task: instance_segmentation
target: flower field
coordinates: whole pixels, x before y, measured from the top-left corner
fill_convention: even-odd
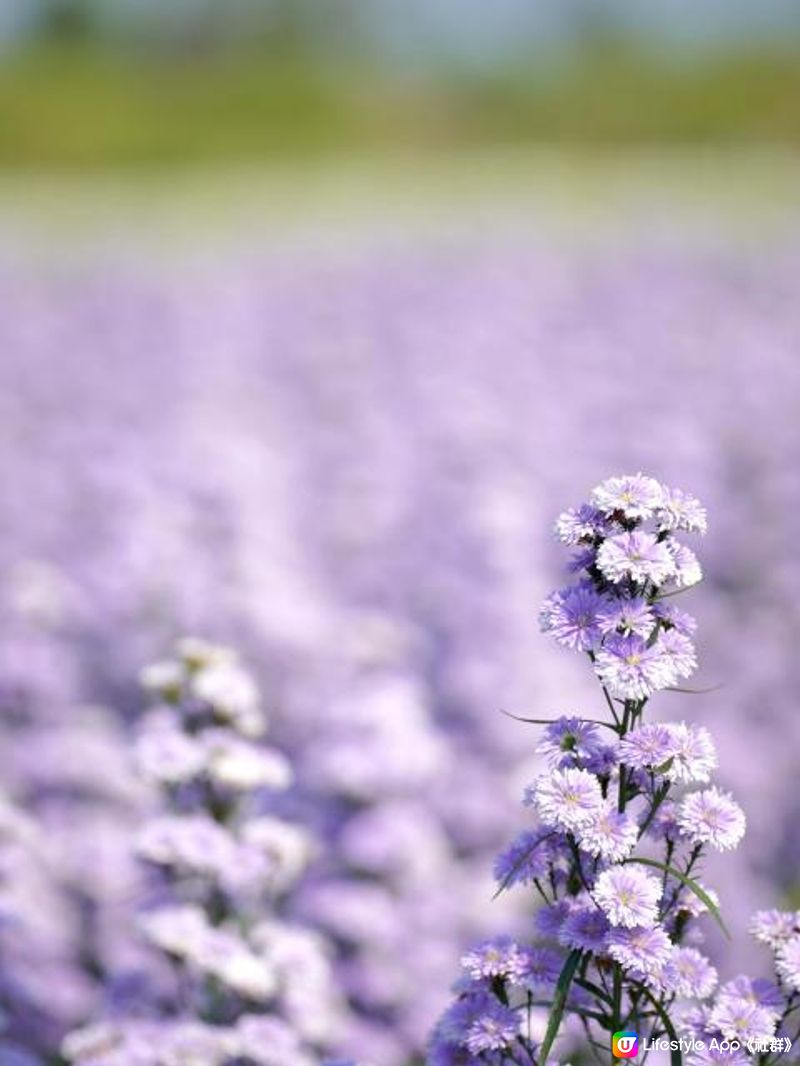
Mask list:
[[[69,262],[15,254],[12,241],[0,259],[0,573],[0,1066],[221,1066],[230,1062],[285,1066],[350,1059],[366,1066],[421,1064],[464,957],[472,976],[489,973],[480,945],[495,937],[531,939],[539,900],[530,883],[496,897],[495,856],[514,839],[556,819],[558,831],[579,831],[595,859],[627,854],[629,825],[557,821],[564,797],[532,783],[543,770],[582,774],[591,811],[604,799],[585,763],[554,767],[539,727],[513,719],[597,719],[608,713],[602,685],[624,702],[648,699],[647,723],[683,721],[694,739],[713,736],[719,767],[681,823],[696,832],[722,805],[721,854],[703,859],[702,883],[715,886],[730,940],[705,915],[703,952],[684,946],[682,981],[704,999],[713,969],[724,987],[743,969],[754,979],[771,973],[773,946],[784,981],[797,980],[790,933],[762,914],[755,941],[748,932],[753,912],[800,905],[800,796],[797,789],[800,482],[798,243],[790,228],[759,242],[636,224],[591,238],[520,231],[414,234],[317,245],[238,240],[213,255],[151,257],[120,242]],[[669,629],[666,651],[645,647],[657,615],[644,599],[623,616],[602,614],[597,588],[541,603],[563,581],[567,554],[553,533],[554,520],[612,475],[642,472],[701,499],[709,531],[691,542],[704,574],[624,522],[601,548],[603,581],[684,584],[697,633]],[[652,916],[655,874],[644,866],[616,866],[631,884],[600,874],[608,919],[622,896],[636,913],[613,921],[620,966],[639,949],[627,932]],[[573,920],[574,951],[607,934],[588,914]],[[440,1047],[434,1065],[532,1060],[456,1057]],[[655,733],[649,740],[670,760],[675,736]],[[652,766],[641,751],[627,753],[639,775]],[[540,958],[545,984],[556,985],[552,959]],[[543,1040],[548,1011],[534,1008],[534,1026]],[[490,1009],[507,1026],[508,1003]]]

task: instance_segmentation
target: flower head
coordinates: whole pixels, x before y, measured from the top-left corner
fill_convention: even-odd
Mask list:
[[[577,830],[577,836],[580,847],[594,857],[613,862],[619,862],[630,854],[638,840],[638,827],[634,819],[624,812],[619,812],[614,804],[606,800],[601,809],[591,821]]]
[[[784,1006],[784,999],[779,988],[771,981],[763,978],[751,979],[743,974],[721,986],[716,998],[717,1004],[724,999],[745,1002],[762,1007],[772,1012],[775,1018],[779,1018]]]
[[[781,944],[776,951],[776,970],[791,988],[800,992],[800,935],[795,935]]]
[[[682,588],[689,587],[702,581],[702,569],[695,553],[689,547],[673,542],[669,542],[669,552],[673,560],[674,568],[672,578],[677,587]]]
[[[763,910],[757,912],[752,916],[749,928],[752,935],[758,940],[775,949],[800,933],[800,912],[795,911]]]
[[[676,530],[705,534],[707,530],[707,516],[706,511],[697,498],[681,489],[662,486],[662,496],[656,511],[656,522],[658,530],[671,532]]]
[[[502,851],[497,855],[494,865],[494,878],[505,887],[517,884],[528,884],[547,873],[551,854],[548,842],[553,836],[553,830],[545,828],[537,828],[523,831]]]
[[[606,515],[621,513],[627,520],[648,519],[663,502],[663,488],[655,479],[639,474],[608,478],[591,492],[591,503]]]
[[[503,1005],[498,1000],[488,999],[483,1010],[467,1029],[464,1045],[473,1054],[504,1049],[515,1039],[520,1030],[520,1020],[515,1011]]]
[[[593,724],[576,717],[562,717],[546,726],[543,738],[535,750],[545,756],[550,764],[557,768],[564,768],[581,764],[592,757],[602,746],[597,727]]]
[[[573,831],[590,823],[602,809],[603,799],[599,783],[591,773],[576,767],[553,771],[549,774],[540,776],[526,791],[525,802],[534,806],[546,825],[567,831]]]
[[[644,699],[657,690],[669,687],[675,680],[673,664],[661,651],[657,643],[651,646],[637,635],[620,636],[615,634],[607,639],[596,655],[595,668],[598,677],[614,696],[624,699]]]
[[[604,913],[591,903],[573,909],[565,919],[558,933],[558,939],[564,946],[600,954],[605,950],[610,924]]]
[[[598,623],[603,634],[618,633],[625,635],[634,634],[646,639],[651,635],[655,622],[655,617],[650,604],[642,597],[635,596],[631,597],[622,597],[606,600],[599,613]]]
[[[620,741],[618,749],[620,761],[632,768],[650,770],[663,766],[673,756],[675,748],[674,735],[668,726],[655,723],[646,723],[628,732]]]
[[[610,957],[621,964],[633,977],[660,977],[665,966],[671,957],[672,945],[668,936],[661,927],[647,926],[613,929],[608,936],[607,952]]]
[[[597,566],[605,578],[613,584],[629,580],[639,585],[649,581],[658,587],[677,573],[677,563],[667,544],[660,541],[652,534],[636,530],[613,536],[604,541],[597,552]]]
[[[673,741],[672,763],[665,773],[667,778],[678,783],[706,783],[717,765],[717,755],[715,746],[709,731],[705,728],[681,723],[671,723],[668,727]]]
[[[550,633],[560,645],[578,651],[589,651],[598,646],[602,637],[598,615],[604,603],[603,599],[594,589],[587,585],[579,584],[556,592],[548,600],[540,616],[543,630]]]
[[[776,1019],[773,1012],[746,1000],[726,996],[719,999],[710,1014],[709,1024],[712,1029],[720,1032],[726,1040],[736,1040],[742,1042],[767,1040],[775,1033]]]
[[[707,843],[718,850],[728,850],[736,847],[744,835],[746,824],[745,814],[730,796],[715,787],[711,788],[688,794],[683,800],[679,808],[678,821],[683,834],[695,845]]]
[[[665,660],[671,663],[672,669],[676,678],[688,678],[697,667],[697,660],[694,646],[690,638],[672,628],[661,633],[658,639],[658,647]]]
[[[598,876],[594,889],[594,899],[607,916],[612,925],[630,928],[640,926],[645,927],[655,925],[658,916],[657,907],[662,894],[660,884],[655,878],[638,868],[627,865],[611,866]]]
[[[570,509],[562,513],[558,518],[555,524],[555,535],[564,544],[568,546],[575,546],[584,543],[591,543],[598,537],[603,537],[610,531],[611,524],[601,510],[589,504],[584,504],[576,509]]]
[[[705,999],[711,995],[717,983],[717,972],[706,957],[694,948],[688,947],[677,947],[673,950],[665,967],[664,976],[667,987],[676,994],[683,997]]]
[[[515,982],[522,987],[531,990],[545,988],[552,988],[557,982],[563,967],[564,957],[562,953],[551,948],[539,946],[533,946],[525,949],[525,967],[520,980]]]
[[[694,617],[667,601],[656,601],[652,606],[652,610],[656,618],[660,620],[663,628],[667,631],[672,629],[685,636],[691,637],[697,631],[697,623]]]
[[[501,936],[483,942],[470,949],[461,959],[461,966],[474,981],[500,977],[517,983],[525,971],[526,959],[524,950],[509,937]]]

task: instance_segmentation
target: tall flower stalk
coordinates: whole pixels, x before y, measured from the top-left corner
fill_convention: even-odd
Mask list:
[[[145,716],[135,746],[140,771],[155,787],[157,801],[135,844],[139,857],[150,868],[152,893],[139,918],[142,935],[155,950],[156,963],[147,976],[148,993],[138,1010],[70,1034],[64,1044],[64,1055],[79,1066],[280,1066],[318,1066],[322,1049],[332,1039],[338,1011],[324,940],[317,934],[282,918],[281,900],[306,865],[312,846],[307,832],[276,813],[276,796],[292,782],[291,768],[281,753],[260,743],[267,724],[256,686],[231,650],[194,639],[179,642],[175,658],[154,664],[144,672],[143,682],[159,701]]]
[[[730,795],[709,783],[718,758],[708,730],[682,721],[664,723],[644,720],[653,693],[679,687],[695,670],[694,619],[676,606],[673,597],[701,580],[699,560],[677,534],[706,532],[706,512],[695,498],[640,474],[609,479],[593,491],[589,502],[558,517],[556,537],[574,551],[569,568],[575,579],[548,597],[541,610],[541,627],[561,645],[586,656],[598,680],[606,714],[602,717],[570,716],[547,722],[538,750],[549,766],[525,791],[524,802],[537,818],[496,858],[498,893],[516,885],[526,885],[541,904],[535,920],[540,942],[525,945],[503,937],[479,944],[464,956],[455,998],[431,1036],[429,1066],[544,1066],[556,1053],[580,1047],[607,1063],[614,1034],[635,1031],[643,1040],[668,1042],[673,1062],[708,1063],[732,1051],[709,1046],[736,1039],[771,1040],[781,1021],[779,1012],[748,1010],[743,1022],[741,994],[727,1010],[712,1009],[709,998],[717,986],[717,972],[699,948],[703,938],[697,919],[710,914],[724,929],[716,895],[699,880],[706,852],[736,848],[745,831],[745,815]],[[680,1048],[680,1020],[693,1003],[702,1013],[691,1016],[707,1037],[705,1050]]]

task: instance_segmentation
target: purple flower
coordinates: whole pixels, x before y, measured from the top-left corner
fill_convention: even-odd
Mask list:
[[[611,600],[607,600],[605,605],[599,614],[599,625],[603,634],[618,633],[625,635],[634,634],[646,639],[650,636],[655,624],[655,617],[651,606],[647,600],[642,597],[622,597]]]
[[[692,637],[697,629],[697,623],[693,616],[666,601],[657,601],[651,605],[654,616],[662,622],[662,626],[668,630],[673,629],[684,636]]]
[[[674,735],[668,726],[655,723],[646,723],[628,732],[620,741],[618,748],[620,761],[628,766],[636,769],[651,770],[664,765],[672,757],[675,747]]]
[[[800,935],[796,935],[780,944],[776,952],[776,970],[787,984],[797,992],[800,992]]]
[[[468,1050],[476,1054],[488,1051],[503,1050],[514,1041],[520,1031],[520,1020],[515,1011],[495,1001],[489,1001],[480,1016],[473,1021],[467,1030],[464,1043]]]
[[[666,986],[677,995],[688,998],[706,999],[712,994],[717,983],[717,972],[706,957],[694,948],[686,947],[675,947],[672,952],[664,970],[664,978]]]
[[[551,989],[556,984],[562,969],[564,961],[563,954],[550,948],[541,946],[531,946],[524,950],[525,965],[521,978],[515,982],[521,987],[531,990]]]
[[[740,842],[745,832],[746,824],[745,814],[729,795],[714,787],[708,789],[688,794],[683,800],[679,808],[678,820],[682,833],[694,844],[708,844],[720,851],[735,848]]]
[[[555,526],[556,537],[565,545],[570,546],[593,542],[596,538],[605,536],[609,532],[611,525],[603,513],[595,507],[588,504],[584,504],[576,509],[570,509],[562,513],[557,520]]]
[[[601,954],[605,950],[610,924],[604,913],[593,904],[576,907],[570,911],[559,930],[558,939],[564,946]]]
[[[543,738],[537,746],[536,750],[545,756],[552,766],[560,769],[572,766],[581,766],[601,749],[602,745],[596,725],[576,717],[562,717],[548,725],[545,729]]]
[[[775,1033],[776,1017],[772,1011],[745,1000],[739,1000],[733,997],[724,996],[714,1005],[709,1018],[710,1029],[719,1031],[725,1039],[740,1041],[743,1045],[750,1041],[760,1041],[767,1040]]]
[[[682,722],[669,724],[668,728],[672,736],[673,748],[671,766],[664,772],[667,778],[678,783],[704,783],[708,781],[717,764],[716,748],[709,732],[705,727],[699,727]]]
[[[775,949],[788,940],[800,933],[800,912],[796,911],[763,910],[757,912],[752,916],[749,927],[751,934],[758,940]]]
[[[596,655],[595,670],[599,679],[609,690],[612,695],[624,699],[645,699],[655,691],[674,684],[675,676],[671,661],[663,655],[657,644],[651,647],[641,638],[635,635],[623,636],[614,635],[609,637]]]
[[[785,1005],[785,1000],[779,988],[772,981],[762,978],[752,979],[744,975],[740,975],[721,986],[716,998],[717,1002],[727,999],[731,999],[735,1001],[745,1001],[764,1008],[772,1012],[776,1018],[782,1013]]]
[[[649,518],[663,502],[663,487],[654,479],[639,473],[638,474],[610,478],[598,485],[591,493],[592,504],[605,514],[610,515],[620,512],[627,519],[636,520]]]
[[[696,652],[691,640],[686,636],[680,633],[674,628],[661,633],[657,642],[659,651],[666,661],[671,664],[673,673],[676,678],[687,678],[693,673],[697,666]]]
[[[597,566],[607,580],[613,583],[620,583],[629,580],[637,584],[643,584],[649,581],[658,586],[676,574],[677,564],[667,545],[651,534],[639,530],[616,535],[604,541],[597,553]]]
[[[545,825],[566,831],[572,831],[591,822],[602,809],[602,794],[597,779],[587,771],[574,768],[568,768],[563,770],[555,770],[546,775],[542,775],[525,791],[525,803],[535,807]]]
[[[534,917],[534,926],[539,935],[545,938],[557,939],[572,910],[569,900],[562,899],[538,909]]]
[[[672,944],[667,934],[659,927],[647,925],[612,929],[607,940],[606,950],[609,956],[617,962],[636,979],[650,978],[660,981],[665,967],[672,954]]]
[[[627,813],[618,811],[613,803],[607,800],[591,822],[577,829],[576,834],[580,848],[596,858],[600,858],[611,862],[619,862],[628,856],[635,846],[638,838],[638,827],[635,820]]]
[[[500,977],[517,984],[526,971],[526,952],[508,936],[500,936],[483,942],[470,949],[461,959],[461,966],[473,980],[478,981]]]
[[[677,488],[669,488],[662,485],[662,498],[656,510],[656,523],[659,530],[671,532],[676,530],[705,534],[707,530],[707,516],[706,511],[697,498]]]
[[[503,886],[509,887],[515,884],[528,884],[546,875],[551,857],[551,851],[547,842],[553,838],[553,830],[545,828],[522,831],[503,851],[497,855],[494,865],[494,877]]]
[[[686,546],[669,541],[669,552],[672,558],[675,572],[671,575],[677,588],[687,588],[701,581],[703,576],[700,564],[694,552]]]
[[[542,628],[551,634],[560,645],[578,651],[590,651],[597,647],[602,637],[598,614],[604,603],[604,599],[590,586],[578,585],[554,593],[548,600],[542,614]]]
[[[611,867],[600,874],[595,884],[593,894],[595,901],[606,915],[613,926],[634,927],[649,927],[655,925],[657,918],[657,908],[662,893],[659,881],[639,868],[625,865]]]

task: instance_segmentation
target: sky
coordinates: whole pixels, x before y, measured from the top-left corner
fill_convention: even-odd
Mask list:
[[[166,7],[156,0],[77,0],[92,5],[108,19],[120,14],[135,21],[143,16],[169,18],[172,23],[197,12],[217,10],[224,3],[225,18],[234,10],[255,9],[263,18],[277,2],[304,11],[304,20],[313,26],[316,10],[328,13],[338,4],[355,11],[371,37],[390,58],[412,64],[446,59],[475,64],[491,64],[519,53],[573,41],[593,26],[606,26],[646,37],[651,43],[690,52],[721,46],[782,40],[790,28],[800,35],[800,3],[796,0],[493,0],[489,5],[483,0],[172,0]],[[26,37],[47,5],[75,0],[0,0],[0,35],[9,41]]]

